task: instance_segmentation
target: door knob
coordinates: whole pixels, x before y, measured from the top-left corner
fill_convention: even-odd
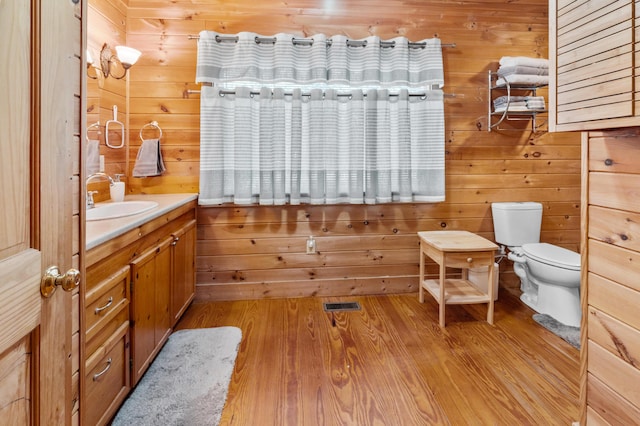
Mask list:
[[[79,285],[80,279],[80,272],[75,269],[70,269],[65,273],[61,275],[57,266],[50,266],[45,272],[41,281],[41,294],[46,298],[50,297],[55,291],[57,286],[61,286],[66,291],[71,291]]]

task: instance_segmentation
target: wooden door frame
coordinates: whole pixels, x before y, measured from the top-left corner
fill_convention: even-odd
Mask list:
[[[31,243],[42,251],[42,266],[43,270],[54,264],[63,272],[71,268],[79,269],[78,260],[74,258],[74,246],[79,243],[79,232],[74,232],[74,227],[80,226],[74,219],[74,203],[79,203],[74,194],[74,185],[80,185],[75,179],[73,169],[76,151],[73,147],[75,134],[81,131],[75,97],[81,74],[80,60],[77,56],[81,47],[73,27],[68,27],[70,22],[74,24],[81,7],[77,1],[55,2],[48,0],[31,0],[35,50],[32,54],[33,91],[32,98],[32,167],[35,172],[32,181],[32,206],[35,210],[31,223],[36,232]],[[72,385],[72,361],[76,356],[72,342],[72,294],[58,288],[50,298],[42,299],[41,324],[33,335],[39,346],[33,351],[36,356],[34,381],[38,381],[35,424],[48,425],[71,425],[74,397]]]
[[[85,300],[86,288],[86,197],[87,190],[85,184],[87,176],[86,167],[87,145],[82,143],[87,132],[87,103],[88,70],[81,73],[80,82],[81,86],[80,95],[79,128],[81,137],[78,155],[80,163],[79,217],[80,222],[79,229],[79,240],[78,267],[82,277],[80,285],[78,306],[79,344],[78,352],[79,362],[78,394],[79,424],[85,426],[86,412],[85,408],[86,394],[85,379],[86,372],[85,337],[85,317],[84,313],[86,308]],[[87,64],[88,32],[89,0],[79,0],[81,4],[81,65]]]
[[[31,231],[30,238],[30,246],[40,251],[41,243],[40,220],[41,212],[41,196],[40,192],[41,172],[41,158],[40,154],[41,144],[41,133],[40,129],[41,117],[41,98],[40,94],[41,82],[41,19],[41,0],[31,0],[31,31],[32,37],[30,57],[31,65],[30,122],[31,120],[30,145],[31,181],[30,186],[30,227]],[[41,340],[40,325],[31,333],[32,363],[31,385],[33,398],[32,403],[32,420],[36,425],[43,424],[44,419],[40,417],[41,409],[41,394],[42,390],[40,378],[41,374],[40,338]],[[44,267],[43,261],[40,268]]]

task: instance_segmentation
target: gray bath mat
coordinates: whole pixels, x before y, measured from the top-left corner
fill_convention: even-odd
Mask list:
[[[234,327],[219,327],[203,329],[181,330],[173,333],[136,387],[125,401],[112,424],[125,426],[160,425],[218,425],[223,409],[241,338],[241,329]]]
[[[576,348],[580,350],[580,328],[565,325],[559,322],[547,314],[541,314],[537,313],[533,315],[533,319],[541,325],[555,334]]]

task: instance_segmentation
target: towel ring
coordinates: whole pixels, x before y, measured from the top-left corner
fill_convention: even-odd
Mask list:
[[[90,124],[86,129],[86,139],[88,142],[89,138],[89,132],[94,130],[96,131],[98,136],[101,134],[100,126],[100,122],[98,120],[97,122]]]
[[[160,134],[158,139],[161,139],[163,134],[162,130],[159,125],[157,121],[151,121],[151,122],[144,124],[140,130],[139,136],[140,136],[141,141],[145,142],[144,141],[144,139],[142,135],[144,129],[148,127],[150,127],[154,128],[158,130]]]
[[[100,122],[98,121],[94,123],[93,123],[87,127],[87,131],[91,130],[95,128],[97,128],[98,133],[99,132],[100,126]]]

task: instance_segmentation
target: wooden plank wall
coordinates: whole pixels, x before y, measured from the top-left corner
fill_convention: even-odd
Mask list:
[[[240,0],[235,2],[172,0],[129,0],[126,24],[127,43],[144,53],[139,62],[130,71],[130,159],[127,168],[129,176],[140,142],[138,132],[143,124],[156,119],[163,129],[162,150],[167,170],[163,176],[143,179],[128,178],[131,193],[197,192],[199,175],[199,97],[186,91],[200,89],[194,82],[197,42],[188,38],[204,29],[228,33],[251,31],[266,35],[287,31],[301,36],[343,34],[356,39],[374,34],[386,39],[402,35],[414,41],[436,36],[457,47],[444,49],[445,92],[453,96],[445,99],[446,145],[446,202],[438,204],[416,204],[371,206],[201,207],[198,212],[197,298],[206,300],[315,295],[335,295],[417,291],[418,256],[416,231],[440,229],[465,229],[493,239],[490,202],[535,200],[544,203],[542,240],[578,251],[580,238],[580,140],[577,134],[546,134],[544,124],[540,132],[532,133],[529,122],[507,122],[512,131],[487,132],[487,70],[496,70],[501,56],[548,57],[547,2],[543,0],[466,2],[462,4],[440,1],[348,1],[325,8],[320,0],[296,0],[289,2]],[[518,286],[507,261],[501,265],[501,286]],[[305,255],[305,241],[310,234],[316,237],[318,253]]]
[[[557,21],[558,46],[557,51],[557,123],[559,128],[581,129],[580,123],[634,116],[634,54],[633,50],[634,38],[633,18],[634,14],[634,3],[629,0],[593,3],[567,2],[558,4]],[[598,93],[595,101],[593,93]]]
[[[587,248],[587,266],[583,271],[583,312],[587,313],[583,318],[583,330],[588,329],[588,334],[583,331],[582,342],[588,353],[583,353],[582,389],[583,407],[586,411],[586,423],[591,424],[636,424],[640,416],[640,395],[637,384],[640,380],[640,318],[637,307],[640,302],[640,270],[637,265],[640,260],[640,240],[636,237],[640,232],[640,203],[637,196],[637,189],[640,184],[640,167],[636,160],[640,155],[640,131],[637,127],[617,130],[589,132],[585,159],[585,168],[587,187],[585,213]]]

